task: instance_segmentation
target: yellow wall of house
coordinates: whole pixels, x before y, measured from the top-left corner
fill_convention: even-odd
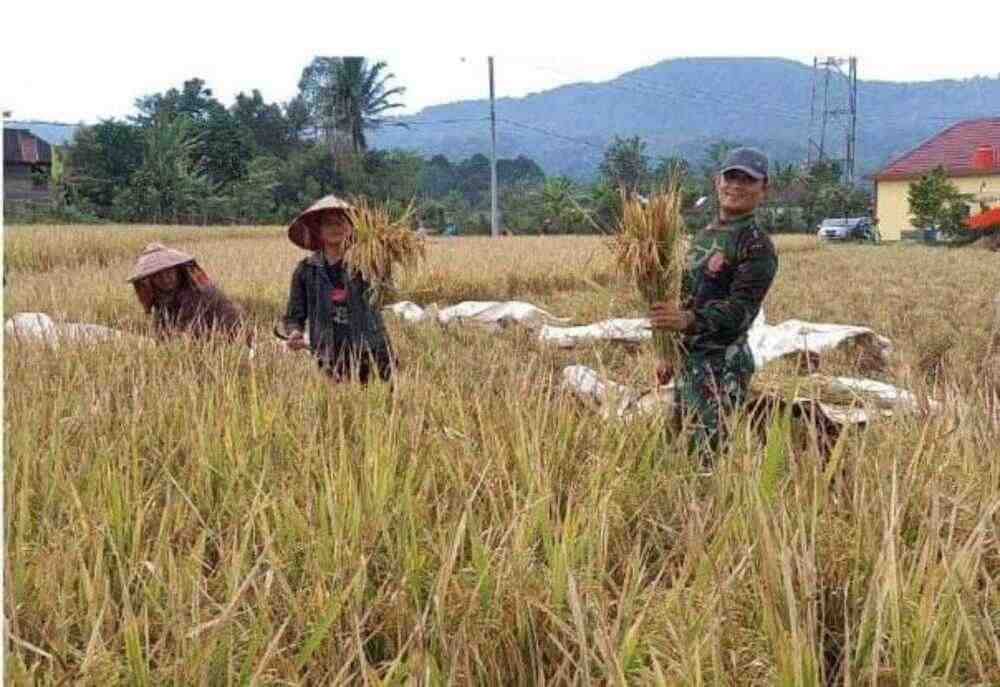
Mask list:
[[[910,180],[902,181],[877,181],[877,206],[876,215],[879,221],[879,228],[883,241],[900,240],[902,232],[915,230],[911,223],[908,196]],[[982,201],[992,207],[1000,205],[1000,173],[991,175],[955,177],[950,179],[961,193],[970,193],[975,197],[975,203],[972,207],[973,212],[978,211],[978,201]]]

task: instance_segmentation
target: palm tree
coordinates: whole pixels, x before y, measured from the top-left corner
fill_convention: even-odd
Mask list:
[[[571,229],[576,221],[584,218],[581,204],[582,196],[571,180],[566,177],[561,176],[546,179],[539,193],[542,212],[545,219],[539,228],[539,233],[543,234],[550,230],[561,232]]]
[[[390,73],[382,75],[388,64],[381,60],[370,65],[364,57],[345,57],[340,60],[335,75],[334,109],[338,131],[347,138],[354,153],[360,153],[368,149],[364,130],[378,128],[386,122],[381,115],[388,110],[403,107],[402,103],[390,101],[391,97],[405,93],[404,86],[387,89],[386,82],[395,77]]]

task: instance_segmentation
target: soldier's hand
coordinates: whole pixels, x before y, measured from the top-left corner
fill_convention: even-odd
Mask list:
[[[681,332],[686,331],[694,324],[694,314],[690,311],[681,309],[675,304],[664,302],[652,304],[649,314],[651,328]]]

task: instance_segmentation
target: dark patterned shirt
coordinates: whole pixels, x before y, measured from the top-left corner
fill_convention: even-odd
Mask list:
[[[387,366],[392,354],[382,315],[369,302],[369,285],[359,276],[350,274],[340,262],[332,265],[327,262],[323,251],[317,251],[298,264],[292,278],[285,320],[286,329],[304,331],[308,323],[310,347],[321,365],[332,366],[339,375],[356,360],[372,354],[380,368]]]

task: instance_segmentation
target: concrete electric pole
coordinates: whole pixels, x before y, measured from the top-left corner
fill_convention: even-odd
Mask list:
[[[490,103],[490,112],[492,147],[491,148],[491,237],[498,237],[499,233],[497,204],[497,173],[496,150],[496,127],[495,104],[494,71],[494,59],[491,55],[488,59]]]

